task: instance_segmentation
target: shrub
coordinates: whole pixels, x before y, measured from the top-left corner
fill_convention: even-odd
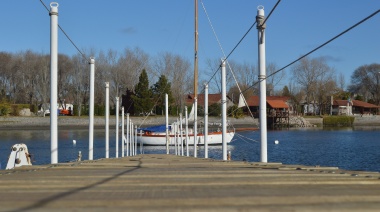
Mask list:
[[[346,126],[352,126],[355,118],[351,116],[325,116],[323,119],[323,125],[326,126],[339,126],[337,127]]]
[[[11,110],[11,108],[10,104],[4,101],[0,103],[0,116],[5,116],[9,114]]]
[[[242,108],[238,108],[237,105],[233,105],[229,107],[227,111],[228,115],[234,118],[242,118],[244,115]]]

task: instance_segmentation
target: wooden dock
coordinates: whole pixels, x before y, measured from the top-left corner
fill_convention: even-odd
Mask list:
[[[138,155],[138,156],[115,159],[105,159],[52,165],[20,167],[14,170],[0,170],[0,211],[380,211],[380,174],[376,172],[357,172],[340,170],[333,167],[311,167],[270,163],[228,162],[170,155]]]

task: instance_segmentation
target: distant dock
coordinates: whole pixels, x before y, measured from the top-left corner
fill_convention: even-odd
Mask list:
[[[254,163],[250,162],[226,161],[169,155],[138,155],[138,156],[113,159],[104,159],[51,165],[31,166],[22,167],[12,170],[0,170],[0,211],[180,211],[380,211],[380,174],[376,172],[363,172],[347,171],[332,167],[313,167],[293,165],[284,165],[280,163]]]

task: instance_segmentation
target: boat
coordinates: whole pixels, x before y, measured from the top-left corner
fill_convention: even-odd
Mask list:
[[[138,133],[137,138],[137,143],[141,145],[162,146],[166,145],[166,129],[165,125],[156,126],[138,129]],[[185,132],[179,133],[175,133],[171,125],[169,125],[169,145],[176,145],[181,144],[181,139],[182,137],[182,142],[185,146],[188,141],[188,145],[194,145],[194,134],[191,129],[189,133],[187,140],[186,137]],[[222,133],[219,129],[218,131],[209,132],[207,138],[207,145],[222,145]],[[204,133],[197,133],[197,145],[205,145],[204,138]],[[231,130],[226,133],[226,143],[230,143],[234,137],[235,131]]]
[[[137,143],[144,145],[178,145],[182,144],[198,146],[196,145],[224,145],[223,140],[223,132],[219,130],[212,132],[207,132],[207,141],[205,142],[204,134],[197,131],[197,115],[196,110],[197,106],[195,105],[197,101],[194,101],[189,117],[190,119],[187,121],[194,121],[194,131],[189,132],[187,140],[184,131],[174,127],[170,126],[168,130],[168,135],[166,135],[166,126],[156,126],[151,128],[139,129],[140,134],[137,135]],[[194,67],[194,99],[197,100],[198,90],[198,5],[196,0],[195,3],[195,44]],[[225,137],[224,139],[225,143],[230,143],[234,136],[236,130],[230,130],[225,133]],[[221,113],[226,117],[225,111]],[[177,122],[174,126],[180,126]],[[197,141],[193,138],[195,137]]]

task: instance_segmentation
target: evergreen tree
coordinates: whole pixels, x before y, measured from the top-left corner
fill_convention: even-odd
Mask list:
[[[138,84],[135,87],[135,93],[132,97],[133,101],[134,101],[135,111],[141,113],[146,114],[150,112],[151,112],[153,105],[152,96],[152,92],[149,88],[149,82],[147,74],[145,68],[140,75]]]
[[[161,75],[158,81],[153,85],[151,89],[153,93],[153,97],[155,101],[156,103],[157,101],[157,111],[156,109],[157,114],[159,114],[164,115],[165,103],[165,94],[168,94],[168,102],[170,106],[174,100],[173,97],[171,90],[171,84],[164,75]]]

